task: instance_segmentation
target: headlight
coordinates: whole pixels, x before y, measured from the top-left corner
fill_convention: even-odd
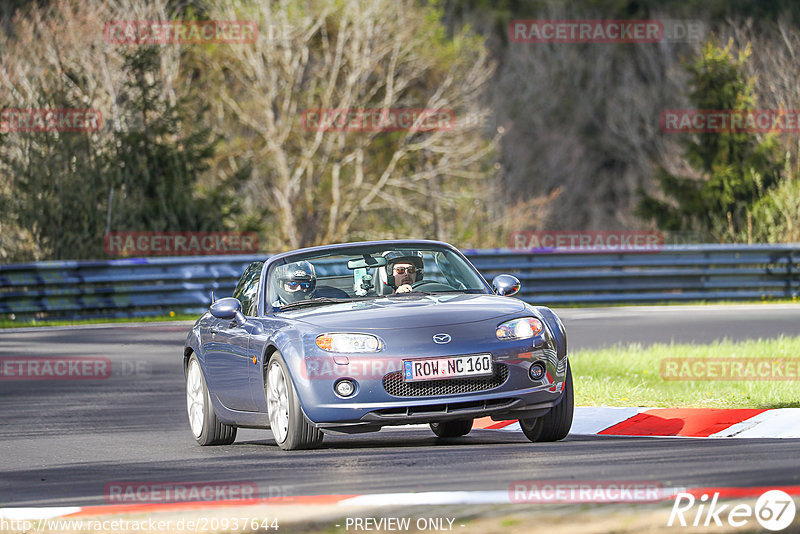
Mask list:
[[[316,345],[323,350],[331,352],[350,353],[356,353],[377,352],[382,349],[382,343],[380,339],[374,335],[364,334],[334,333],[330,334],[322,334],[316,338]]]
[[[526,317],[508,321],[499,325],[496,330],[496,335],[499,340],[518,340],[531,338],[542,332],[543,328],[542,324],[538,319],[531,317]]]

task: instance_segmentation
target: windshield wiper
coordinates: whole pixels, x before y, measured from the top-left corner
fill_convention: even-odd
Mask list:
[[[310,299],[299,301],[281,306],[280,311],[301,307],[317,305],[321,304],[342,303],[350,302],[354,299],[345,298],[319,297]]]

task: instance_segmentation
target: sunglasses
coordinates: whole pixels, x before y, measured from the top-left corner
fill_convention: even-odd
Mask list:
[[[292,291],[296,291],[301,288],[303,291],[308,291],[311,286],[311,282],[300,282],[290,281],[284,283],[284,287],[288,290]]]
[[[405,273],[413,274],[417,271],[415,267],[395,267],[393,271],[397,274],[407,274]]]

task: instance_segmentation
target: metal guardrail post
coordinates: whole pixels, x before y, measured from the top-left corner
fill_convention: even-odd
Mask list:
[[[796,280],[798,283],[798,288],[800,288],[800,270],[795,268],[794,255],[799,251],[793,250],[776,253],[771,256],[771,261],[766,270],[768,275],[775,276],[780,276],[785,275],[786,287],[786,292],[793,298],[798,297],[798,290],[795,289],[793,284]],[[776,272],[772,267],[772,263],[780,263],[780,259],[785,257],[785,273]]]

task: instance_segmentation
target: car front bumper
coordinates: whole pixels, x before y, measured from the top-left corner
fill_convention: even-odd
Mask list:
[[[507,378],[499,385],[488,389],[454,394],[440,394],[400,396],[390,394],[386,386],[386,373],[382,377],[362,380],[345,372],[326,383],[317,382],[313,385],[314,397],[304,399],[303,408],[307,418],[316,428],[349,433],[373,431],[383,426],[435,422],[470,418],[491,417],[497,421],[541,416],[561,402],[566,375],[567,359],[564,355],[560,360],[554,349],[547,347],[524,354],[524,359],[503,354],[493,354],[494,365],[507,366]],[[357,382],[357,394],[350,398],[340,398],[333,393],[333,385],[342,378],[350,378]],[[545,363],[547,371],[545,378],[537,381],[531,378],[528,371],[533,363],[538,361]],[[442,391],[453,389],[446,387],[449,380],[441,380]]]

